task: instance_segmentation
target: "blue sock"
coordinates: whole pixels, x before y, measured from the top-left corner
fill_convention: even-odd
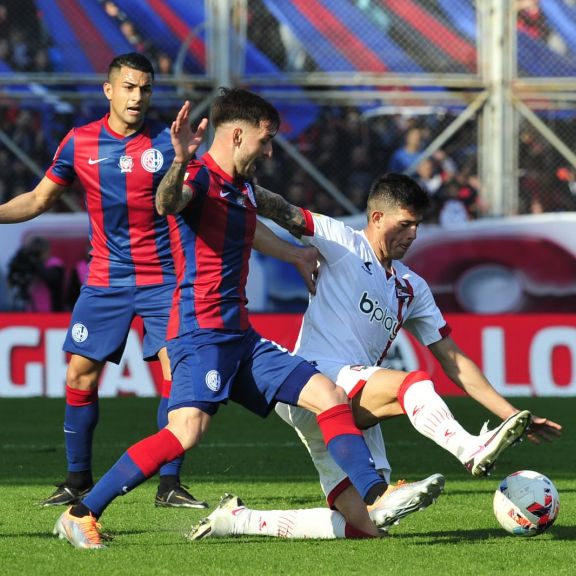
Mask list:
[[[184,450],[179,440],[168,429],[164,429],[159,432],[142,440],[131,446],[98,482],[80,504],[90,510],[95,516],[99,517],[110,502],[118,496],[125,494],[158,472],[162,465],[182,455]]]
[[[117,497],[125,494],[145,481],[146,477],[140,469],[134,462],[126,451],[121,457],[96,484],[82,502],[98,518],[110,502]]]
[[[357,490],[367,504],[372,504],[376,499],[385,490],[386,486],[384,481],[375,470],[374,462],[362,436],[347,434],[334,437],[328,444],[327,447],[330,454],[334,460],[346,473]],[[373,489],[377,489],[375,493]]]
[[[91,471],[92,453],[93,434],[99,419],[99,407],[98,396],[93,392],[81,392],[77,391],[67,392],[67,398],[64,421],[64,430],[66,453],[69,472]],[[85,400],[82,404],[71,402],[71,396],[78,397],[79,393],[84,395]]]
[[[317,421],[321,431],[328,450],[333,459],[348,476],[350,480],[362,497],[365,503],[372,504],[385,490],[387,485],[375,470],[375,465],[365,441],[364,437],[354,422],[353,415],[349,404],[339,404],[317,415]]]

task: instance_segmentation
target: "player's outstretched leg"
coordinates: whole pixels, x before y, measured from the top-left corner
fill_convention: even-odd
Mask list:
[[[444,490],[445,480],[441,474],[434,474],[423,480],[411,483],[399,483],[395,486],[390,485],[385,494],[379,499],[375,505],[369,508],[369,515],[378,528],[386,529],[393,524],[397,524],[400,519],[412,513],[423,509],[433,504]]]
[[[512,415],[494,430],[483,430],[478,437],[479,444],[472,445],[469,451],[464,453],[463,457],[465,467],[473,476],[478,477],[486,475],[489,473],[500,454],[510,446],[519,441],[524,434],[531,421],[531,413],[525,410]]]
[[[380,535],[375,529],[373,533],[368,534],[346,523],[344,516],[340,512],[326,508],[283,510],[254,510],[246,507],[238,497],[231,494],[225,494],[217,508],[208,516],[195,525],[185,537],[190,540],[198,540],[210,537],[228,537],[240,535],[254,535],[281,538],[309,539],[370,538]]]
[[[415,429],[451,453],[476,477],[486,475],[490,470],[496,460],[505,449],[520,439],[531,421],[531,414],[525,410],[510,417],[493,431],[483,431],[478,435],[473,435],[467,432],[455,418],[444,401],[436,392],[428,373],[421,371],[410,372],[404,380],[398,392],[398,401]]]

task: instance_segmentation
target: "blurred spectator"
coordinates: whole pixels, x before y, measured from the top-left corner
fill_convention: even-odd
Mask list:
[[[576,170],[572,167],[562,167],[557,170],[556,174],[558,182],[554,188],[552,195],[554,199],[554,204],[548,208],[552,211],[576,211]]]
[[[412,166],[416,165],[421,155],[422,149],[422,130],[416,126],[408,130],[405,136],[404,145],[396,150],[392,155],[388,167],[388,172],[404,173]],[[415,174],[411,170],[410,175]]]
[[[540,0],[516,0],[517,20],[517,28],[533,38],[541,40],[547,44],[552,49],[560,54],[564,54],[567,48],[565,43],[559,35],[549,26],[546,18],[540,7]],[[561,2],[565,0],[557,0]]]
[[[414,179],[418,182],[422,189],[428,193],[431,201],[429,210],[424,219],[428,223],[437,222],[440,210],[442,206],[443,198],[444,177],[440,168],[437,163],[432,157],[424,158],[418,165]]]
[[[44,237],[33,237],[13,256],[9,263],[8,274],[8,283],[13,292],[13,308],[17,310],[38,312],[59,311],[63,310],[64,283],[65,271],[63,263],[59,258],[50,255],[50,244]]]
[[[540,9],[539,0],[516,0],[517,18],[517,27],[524,32],[533,38],[537,38],[546,41],[549,34],[549,30],[544,15]]]

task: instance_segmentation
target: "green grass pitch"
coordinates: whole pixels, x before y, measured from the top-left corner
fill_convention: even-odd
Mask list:
[[[434,506],[410,516],[390,530],[391,538],[375,540],[299,541],[252,537],[206,540],[190,544],[181,534],[206,513],[195,510],[158,509],[152,505],[157,481],[153,479],[112,504],[102,518],[103,528],[115,537],[106,550],[81,552],[51,535],[53,525],[62,508],[40,508],[37,502],[53,490],[52,484],[62,480],[65,467],[62,431],[63,399],[0,399],[0,572],[3,576],[22,575],[62,576],[259,574],[280,575],[384,574],[405,575],[567,575],[576,573],[576,433],[575,428],[576,398],[514,399],[514,403],[564,424],[564,437],[551,444],[535,446],[526,441],[503,454],[491,478],[473,480],[452,456],[415,432],[404,417],[383,424],[394,479],[416,480],[438,471],[446,476],[446,490]],[[192,493],[215,505],[224,491],[238,493],[250,507],[265,509],[324,506],[324,502],[313,467],[294,432],[274,414],[264,421],[231,404],[220,411],[200,446],[187,455],[183,476]],[[559,489],[561,504],[559,519],[548,532],[533,539],[510,536],[499,527],[492,513],[492,495],[502,477],[519,469],[533,469],[548,475]],[[101,400],[101,416],[94,449],[95,475],[101,475],[131,443],[154,431],[156,399],[119,398]],[[468,399],[451,398],[447,402],[468,430],[477,431],[488,414]]]

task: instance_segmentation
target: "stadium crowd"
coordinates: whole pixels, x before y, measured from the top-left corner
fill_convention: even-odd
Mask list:
[[[378,115],[366,114],[362,108],[350,106],[320,106],[316,119],[291,140],[298,152],[311,163],[360,210],[365,204],[370,182],[383,171],[405,172],[415,177],[433,200],[425,222],[445,225],[479,218],[488,212],[477,168],[477,125],[472,120],[440,150],[426,159],[421,156],[422,151],[455,117],[446,113],[417,116],[389,113]],[[0,130],[18,153],[4,146],[0,149],[0,203],[31,189],[50,162],[57,146],[71,125],[78,125],[94,119],[100,112],[82,104],[60,111],[42,104],[27,106],[5,95],[0,101]],[[544,138],[524,121],[520,129],[519,214],[576,210],[576,173]],[[32,0],[0,0],[0,60],[12,70],[25,73],[50,72],[59,55],[44,28],[42,18]],[[260,172],[259,183],[282,194],[292,203],[305,205],[314,211],[337,217],[346,215],[347,211],[318,184],[307,170],[297,163],[280,147],[276,145],[273,158],[266,161]],[[271,18],[265,36],[259,35],[264,26],[249,26],[250,39],[257,46],[268,51],[268,55],[281,69],[310,70],[314,65],[286,30]],[[147,40],[134,23],[110,0],[100,0],[109,17],[117,21],[120,29],[135,51],[146,54],[154,64],[158,74],[170,74],[174,71],[171,58]],[[560,53],[563,47],[552,29],[546,26],[537,0],[519,2],[518,27],[531,36],[541,38]],[[82,195],[76,188],[63,201],[59,201],[52,210],[63,212],[84,210]],[[573,119],[556,120],[556,129],[572,150],[576,146]],[[267,13],[260,0],[249,2],[250,17],[260,23]],[[270,42],[270,31],[275,25],[278,42]],[[170,110],[165,112],[167,119],[173,115]],[[10,270],[4,270],[5,278],[10,276]],[[0,308],[13,305],[0,302]]]

